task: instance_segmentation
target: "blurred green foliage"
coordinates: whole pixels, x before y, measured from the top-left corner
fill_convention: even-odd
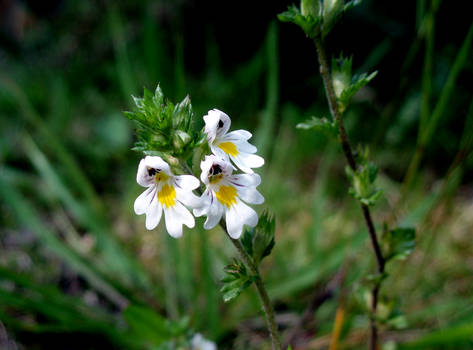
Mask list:
[[[180,240],[169,238],[161,227],[148,233],[141,218],[133,214],[132,203],[140,191],[134,179],[140,154],[130,150],[134,142],[133,126],[120,112],[132,109],[132,95],[140,96],[144,86],[153,90],[158,83],[174,101],[182,101],[188,92],[192,98],[195,122],[192,132],[198,133],[202,125],[201,116],[214,107],[224,110],[237,126],[253,131],[255,143],[266,159],[260,189],[276,219],[276,246],[260,267],[268,282],[268,290],[275,304],[284,338],[310,306],[343,271],[344,279],[336,284],[331,297],[312,312],[311,322],[299,329],[300,347],[315,349],[328,347],[336,311],[342,304],[346,312],[340,341],[346,349],[365,349],[367,321],[355,296],[356,284],[374,265],[357,203],[347,195],[348,182],[344,174],[344,161],[334,141],[323,135],[294,129],[310,116],[328,115],[314,51],[295,28],[275,23],[276,15],[288,7],[282,0],[269,4],[237,3],[228,9],[218,2],[121,2],[57,1],[43,11],[33,2],[11,2],[15,7],[4,11],[15,20],[1,22],[0,82],[0,349],[152,349],[186,345],[195,330],[218,343],[221,349],[267,349],[268,341],[260,336],[263,325],[256,293],[248,287],[237,300],[225,304],[219,290],[225,267],[236,253],[219,230],[203,231],[199,223]],[[345,114],[351,142],[368,144],[379,170],[376,183],[385,190],[374,213],[379,224],[391,217],[394,203],[402,197],[394,219],[401,227],[417,226],[416,250],[406,259],[387,266],[390,278],[381,293],[387,298],[402,295],[402,300],[387,301],[390,317],[403,310],[407,327],[385,324],[384,340],[401,348],[432,349],[468,349],[472,347],[471,277],[472,179],[473,92],[472,35],[471,19],[462,4],[423,0],[388,3],[367,0],[347,13],[327,37],[332,56],[339,57],[341,51],[354,57],[350,73],[378,70],[377,78],[351,96],[352,104]],[[399,230],[387,234],[401,246],[391,256],[404,256],[413,243],[411,232]],[[318,120],[308,122],[306,127],[325,128]],[[401,183],[411,163],[408,188]]]

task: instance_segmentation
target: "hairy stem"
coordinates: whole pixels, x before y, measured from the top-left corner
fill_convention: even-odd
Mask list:
[[[275,320],[274,311],[263,281],[258,268],[254,263],[252,259],[245,250],[239,240],[231,238],[228,234],[225,223],[222,221],[220,221],[220,225],[227,235],[235,247],[238,251],[246,266],[248,267],[255,278],[255,284],[262,303],[264,313],[266,317],[267,325],[272,341],[272,346],[273,350],[282,350],[281,342],[279,334],[277,325]]]
[[[255,285],[261,300],[267,323],[267,326],[271,337],[273,350],[282,350],[281,342],[277,325],[275,320],[274,311],[269,296],[267,292],[262,278],[258,268],[254,263],[252,259],[245,250],[239,240],[231,238],[228,233],[225,222],[222,219],[219,224],[239,253],[245,264],[249,269],[255,278]],[[192,170],[185,161],[181,161],[180,163],[185,172],[189,174],[194,175]],[[202,190],[198,187],[197,191],[201,196]]]
[[[350,167],[353,171],[357,171],[357,164],[345,129],[340,111],[337,105],[337,101],[333,86],[333,82],[330,73],[327,59],[322,39],[317,36],[314,41],[320,66],[320,73],[322,77],[331,114],[336,122],[340,136],[340,140],[343,151],[347,161]],[[364,218],[366,223],[377,262],[378,270],[380,274],[384,273],[385,261],[382,255],[375,228],[371,216],[370,210],[367,205],[360,203]],[[376,350],[378,346],[378,332],[376,323],[374,319],[374,315],[376,311],[378,300],[378,295],[380,286],[378,282],[372,289],[372,304],[371,306],[372,316],[370,320],[370,350]]]

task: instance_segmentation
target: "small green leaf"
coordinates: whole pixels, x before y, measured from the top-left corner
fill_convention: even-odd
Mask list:
[[[365,73],[358,75],[352,75],[352,57],[348,58],[341,56],[338,59],[332,58],[332,77],[334,90],[338,101],[338,107],[342,113],[346,110],[352,98],[361,88],[367,84],[377,75],[376,71],[368,75]]]
[[[344,107],[342,111],[348,106],[352,98],[362,87],[366,85],[377,75],[377,70],[369,75],[365,73],[358,75],[354,75],[351,80],[349,87],[342,92],[339,98],[342,107]]]
[[[297,25],[311,38],[313,38],[319,34],[320,32],[321,17],[319,16],[315,17],[315,18],[310,15],[304,16],[294,4],[288,8],[288,10],[278,15],[278,19],[282,22],[289,22],[293,23]]]
[[[358,159],[359,163],[357,170],[353,171],[350,167],[346,166],[346,173],[348,178],[352,185],[349,190],[349,194],[356,198],[362,203],[371,207],[383,194],[382,190],[375,187],[374,184],[377,175],[378,169],[376,165],[368,160],[368,149],[359,151]]]
[[[220,291],[223,295],[224,302],[227,302],[235,298],[240,295],[242,291],[249,287],[254,281],[254,277],[249,275],[245,266],[243,263],[235,259],[233,263],[225,267],[225,276],[221,281],[223,285]]]
[[[386,232],[383,237],[383,241],[385,256],[386,261],[397,259],[402,260],[406,259],[413,250],[415,246],[415,238],[416,234],[414,228],[398,228]]]
[[[320,118],[312,117],[304,122],[297,124],[296,128],[308,130],[308,129],[312,129],[321,132],[326,136],[330,138],[334,138],[338,137],[338,129],[334,121],[330,121],[329,119],[325,118]]]

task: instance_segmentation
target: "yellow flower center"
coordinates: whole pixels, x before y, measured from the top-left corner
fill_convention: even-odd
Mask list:
[[[218,145],[219,149],[220,148],[226,153],[232,156],[234,156],[238,155],[238,151],[236,146],[234,143],[230,142],[223,142]]]
[[[174,187],[167,184],[165,184],[158,193],[158,199],[161,204],[167,207],[171,207],[175,205],[175,204],[176,193]]]
[[[233,186],[220,186],[219,190],[216,192],[216,196],[220,203],[221,203],[229,208],[232,204],[236,204],[237,191],[236,190]]]

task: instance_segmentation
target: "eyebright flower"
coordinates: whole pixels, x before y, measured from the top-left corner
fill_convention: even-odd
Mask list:
[[[193,336],[193,337],[191,341],[192,350],[217,350],[215,343],[206,339],[199,333],[198,333]]]
[[[140,161],[137,174],[137,183],[144,187],[149,187],[134,201],[134,207],[135,213],[139,215],[146,214],[146,228],[150,230],[154,229],[159,223],[164,210],[165,222],[167,231],[172,237],[179,238],[182,234],[182,226],[183,224],[190,228],[194,228],[195,222],[194,217],[184,205],[194,208],[199,206],[200,201],[198,197],[193,194],[192,190],[196,189],[200,184],[199,180],[193,176],[189,175],[174,176],[168,164],[161,158],[157,156],[147,156]]]
[[[260,185],[261,179],[258,174],[242,174],[232,175],[233,168],[230,163],[213,155],[204,157],[206,158],[201,163],[201,180],[207,187],[201,197],[201,207],[194,209],[194,215],[199,216],[206,215],[207,218],[204,224],[204,229],[210,229],[217,225],[224,213],[228,233],[232,238],[237,239],[241,236],[244,224],[254,228],[258,221],[258,215],[254,210],[244,203],[255,204],[260,204],[264,202],[264,197],[256,190],[256,186]]]
[[[255,146],[251,145],[247,140],[251,138],[252,134],[245,130],[238,130],[227,133],[230,127],[231,123],[230,117],[223,112],[217,109],[212,109],[204,116],[205,126],[204,131],[207,135],[207,139],[212,153],[228,161],[231,159],[235,165],[245,173],[252,174],[253,172],[252,168],[256,168],[261,167],[264,163],[264,158],[254,154],[257,150]]]

